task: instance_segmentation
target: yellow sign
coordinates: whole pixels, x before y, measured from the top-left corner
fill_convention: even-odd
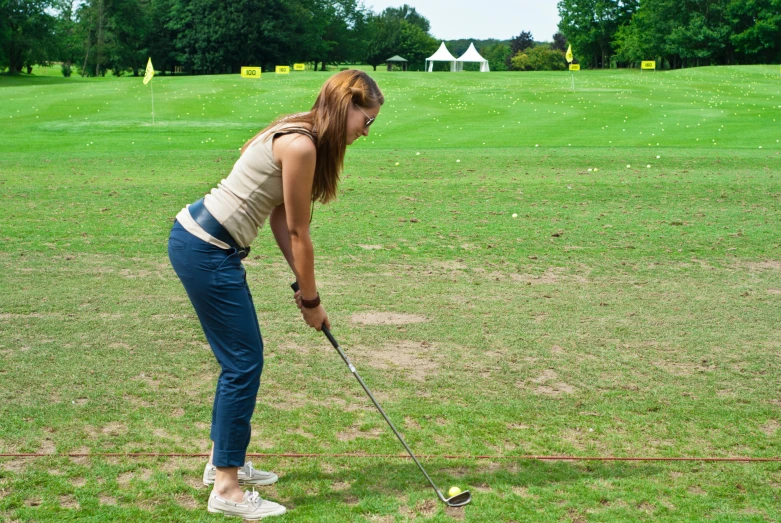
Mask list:
[[[275,69],[275,73],[278,74],[289,74],[290,70],[290,66],[281,66],[277,65]]]
[[[241,67],[241,77],[246,78],[261,78],[262,72],[261,67]]]
[[[297,63],[295,64],[294,65],[294,70],[297,71],[304,71],[305,69],[305,63]]]
[[[569,70],[572,71],[579,71],[580,69],[580,64],[570,64],[569,66]]]
[[[641,69],[644,70],[655,70],[656,66],[656,61],[642,61],[641,64]]]

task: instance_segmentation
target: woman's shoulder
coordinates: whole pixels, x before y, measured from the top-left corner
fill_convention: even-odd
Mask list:
[[[301,160],[314,159],[316,156],[316,147],[312,139],[308,138],[304,133],[292,131],[283,131],[275,133],[273,144],[273,153],[277,161],[294,158]]]

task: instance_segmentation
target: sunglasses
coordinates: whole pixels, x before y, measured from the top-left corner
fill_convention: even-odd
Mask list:
[[[366,117],[365,127],[367,128],[371,126],[371,124],[375,121],[376,117],[372,117],[370,116],[362,109],[356,104],[354,102],[354,106]]]

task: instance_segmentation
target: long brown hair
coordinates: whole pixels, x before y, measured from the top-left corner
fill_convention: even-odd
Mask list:
[[[293,123],[306,123],[311,125],[316,147],[316,164],[311,198],[312,202],[327,203],[335,198],[340,174],[343,168],[346,145],[346,128],[349,105],[353,103],[362,108],[372,108],[380,106],[384,103],[384,96],[375,81],[364,72],[359,70],[346,70],[338,73],[329,78],[323,86],[310,112],[280,117],[248,141],[241,149],[242,154],[257,136],[282,124]]]

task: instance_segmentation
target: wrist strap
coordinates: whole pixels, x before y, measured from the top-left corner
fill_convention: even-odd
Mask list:
[[[320,298],[319,293],[318,293],[315,299],[309,300],[303,299],[303,296],[301,300],[303,307],[313,309],[311,308],[316,308],[320,305],[321,301]]]

